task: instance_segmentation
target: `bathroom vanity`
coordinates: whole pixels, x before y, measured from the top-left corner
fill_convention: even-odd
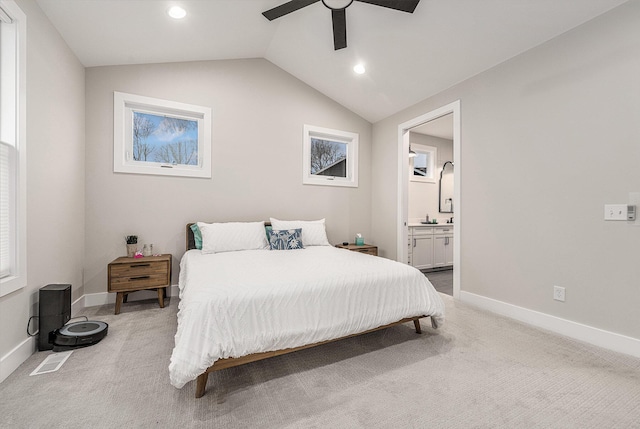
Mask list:
[[[441,269],[453,267],[453,243],[454,229],[453,224],[448,224],[409,224],[408,235],[408,263],[413,266],[421,270]]]

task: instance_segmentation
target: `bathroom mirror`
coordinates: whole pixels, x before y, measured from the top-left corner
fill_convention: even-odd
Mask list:
[[[454,170],[453,172],[454,164],[450,161],[446,161],[443,166],[440,173],[439,188],[439,213],[453,213],[454,211],[453,205],[454,189]]]

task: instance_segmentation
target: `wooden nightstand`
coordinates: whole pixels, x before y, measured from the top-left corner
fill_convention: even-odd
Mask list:
[[[356,245],[351,243],[346,245],[340,244],[336,245],[335,247],[349,250],[367,254],[375,256],[378,256],[378,250],[377,246],[365,244],[363,245]]]
[[[160,308],[164,308],[165,288],[171,285],[171,270],[172,254],[164,254],[159,256],[152,256],[141,258],[120,257],[108,264],[108,292],[116,292],[115,315],[119,314],[123,299],[125,303],[127,296],[130,292],[149,289],[157,289]]]

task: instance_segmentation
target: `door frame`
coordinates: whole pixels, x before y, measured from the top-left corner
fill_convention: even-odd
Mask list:
[[[458,300],[460,293],[460,241],[461,227],[462,223],[460,194],[461,184],[460,175],[461,163],[460,99],[431,111],[398,125],[398,198],[397,205],[398,209],[397,242],[397,260],[406,263],[408,256],[407,242],[408,232],[408,181],[409,165],[408,161],[409,147],[409,132],[413,128],[446,115],[453,114],[454,199],[455,214],[453,227],[454,231],[454,255],[453,278],[453,297]]]

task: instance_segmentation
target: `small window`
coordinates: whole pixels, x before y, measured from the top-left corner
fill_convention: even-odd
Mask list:
[[[335,186],[358,187],[357,163],[358,145],[358,134],[343,131],[327,129],[313,126],[305,125],[304,130],[303,163],[303,184]]]
[[[211,109],[207,107],[191,105],[129,94],[114,92],[114,172],[211,178]]]
[[[435,183],[436,179],[435,170],[437,155],[437,148],[435,147],[421,145],[415,144],[411,144],[412,151],[415,152],[415,156],[411,157],[410,180],[412,181],[425,182],[430,182]]]

